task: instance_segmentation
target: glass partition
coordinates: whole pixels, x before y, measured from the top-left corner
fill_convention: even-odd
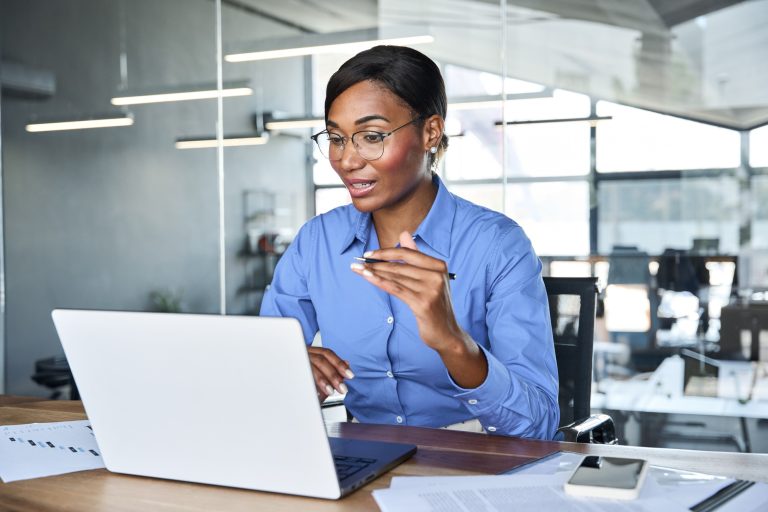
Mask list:
[[[49,394],[54,391],[31,380],[39,360],[61,355],[61,348],[49,314],[55,308],[174,311],[212,313],[218,311],[217,198],[217,170],[215,152],[198,153],[176,149],[176,140],[191,135],[216,133],[216,99],[178,100],[184,96],[156,96],[205,91],[216,96],[216,40],[215,3],[206,0],[114,1],[11,0],[0,3],[0,30],[2,57],[2,157],[3,161],[6,318],[6,392],[21,395]]]
[[[237,61],[231,61],[233,55],[256,51],[273,41],[297,41],[312,29],[283,17],[278,6],[273,5],[274,10],[252,10],[238,2],[222,2],[222,70],[224,81],[245,81],[252,87],[254,95],[224,100],[222,112],[225,144],[223,150],[226,251],[226,313],[231,314],[257,314],[265,287],[269,284],[275,264],[303,222],[315,213],[308,209],[308,188],[309,128],[293,129],[274,129],[270,123],[278,120],[311,118],[310,91],[311,57],[303,56]],[[258,139],[258,145],[226,146],[226,139],[239,136],[250,136]]]
[[[766,136],[768,75],[759,64],[768,44],[763,34],[768,2],[742,2],[723,8],[700,2],[675,12],[656,3],[601,2],[598,7],[584,2],[345,0],[333,3],[239,0],[3,0],[0,4],[0,147],[2,151],[5,290],[6,391],[18,394],[49,394],[30,378],[38,360],[59,355],[60,347],[48,314],[57,307],[256,315],[276,264],[301,225],[312,216],[349,202],[349,195],[326,159],[319,155],[308,136],[324,128],[323,104],[327,79],[348,57],[379,42],[410,45],[434,59],[444,75],[449,103],[446,127],[451,144],[437,171],[451,192],[513,218],[524,228],[551,276],[598,276],[601,289],[614,285],[609,311],[622,310],[623,317],[606,318],[598,307],[597,360],[619,380],[654,371],[677,347],[658,345],[657,331],[669,331],[669,312],[694,301],[671,302],[660,282],[672,288],[664,253],[694,257],[710,295],[697,297],[697,342],[718,343],[720,311],[732,298],[741,256],[759,254],[768,247]],[[68,131],[53,122],[81,122]],[[634,329],[617,329],[623,320]]]

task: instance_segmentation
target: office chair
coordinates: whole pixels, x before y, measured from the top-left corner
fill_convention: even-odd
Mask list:
[[[651,274],[649,269],[650,257],[648,253],[631,246],[614,246],[609,256],[609,269],[606,288],[604,294],[606,327],[613,342],[626,344],[630,349],[630,359],[633,370],[638,372],[653,371],[666,356],[656,350],[656,331],[658,327],[658,311],[659,302],[657,293],[653,286]]]
[[[51,399],[60,399],[63,395],[62,390],[69,389],[69,400],[80,400],[79,393],[67,361],[64,355],[49,357],[35,361],[35,372],[30,378],[38,384],[52,390]]]
[[[591,415],[590,402],[591,395],[593,344],[597,288],[596,283],[597,279],[593,277],[543,277],[548,296],[559,379],[559,394],[558,398],[561,418],[559,431],[564,436],[564,440],[574,442],[606,444],[618,444],[613,421],[608,415],[603,414]]]
[[[656,275],[656,286],[660,301],[658,312],[659,329],[672,330],[681,325],[677,322],[682,318],[698,317],[698,324],[695,332],[691,332],[688,326],[681,336],[690,340],[696,339],[697,334],[703,334],[708,328],[707,301],[702,299],[708,297],[708,287],[710,279],[705,259],[699,256],[693,256],[686,250],[666,248],[658,259],[658,269]]]
[[[697,270],[694,265],[694,260],[689,254],[687,250],[674,249],[666,248],[659,258],[659,265],[656,277],[656,282],[657,288],[678,292],[687,291],[695,295],[698,294],[700,288],[703,283],[709,283],[709,277],[708,272],[705,277],[702,272],[707,272],[705,267]]]

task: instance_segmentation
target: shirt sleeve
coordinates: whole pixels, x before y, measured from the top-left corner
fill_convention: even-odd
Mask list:
[[[489,268],[489,289],[486,317],[490,348],[481,347],[488,362],[488,376],[478,388],[467,389],[457,386],[456,396],[481,423],[487,432],[533,438],[552,439],[559,425],[558,378],[547,296],[541,275],[541,263],[521,228],[517,227],[501,239]]]
[[[277,317],[289,317],[296,318],[300,322],[306,343],[310,346],[318,329],[316,312],[310,297],[308,286],[308,267],[304,264],[303,257],[312,243],[312,228],[307,224],[299,232],[296,237],[286,250],[276,265],[272,281],[264,295],[260,310],[260,316]]]

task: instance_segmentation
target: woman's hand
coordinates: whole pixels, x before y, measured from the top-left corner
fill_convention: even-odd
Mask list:
[[[350,368],[349,363],[341,359],[330,349],[319,347],[309,347],[308,351],[319,400],[322,402],[335,390],[342,394],[346,394],[348,390],[343,381],[345,379],[351,379],[355,377]]]
[[[400,235],[400,247],[376,250],[365,254],[366,257],[390,261],[385,263],[352,264],[352,270],[361,275],[371,283],[406,303],[415,315],[418,325],[420,337],[429,346],[439,352],[456,344],[456,339],[462,339],[464,334],[456,321],[451,300],[447,266],[445,262],[422,253],[418,249],[409,232],[405,231]]]
[[[369,282],[406,303],[416,318],[420,337],[428,346],[437,351],[454,379],[460,385],[467,388],[479,386],[487,376],[487,362],[483,353],[471,337],[461,329],[456,320],[451,301],[448,270],[445,262],[422,253],[418,249],[409,232],[405,231],[400,236],[400,247],[383,249],[367,253],[363,256],[388,261],[383,263],[353,264],[351,268]]]

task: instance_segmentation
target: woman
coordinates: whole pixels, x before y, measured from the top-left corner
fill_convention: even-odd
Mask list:
[[[546,294],[541,277],[541,265],[522,229],[509,218],[451,195],[434,172],[438,159],[448,147],[444,129],[447,104],[443,81],[437,66],[425,55],[406,47],[378,46],[350,58],[329,80],[325,103],[326,130],[312,137],[348,189],[353,202],[307,221],[280,261],[261,308],[262,316],[291,316],[299,319],[308,345],[319,329],[324,347],[308,348],[320,400],[336,390],[346,394],[345,405],[357,421],[451,428],[550,439],[558,428],[557,375]]]

